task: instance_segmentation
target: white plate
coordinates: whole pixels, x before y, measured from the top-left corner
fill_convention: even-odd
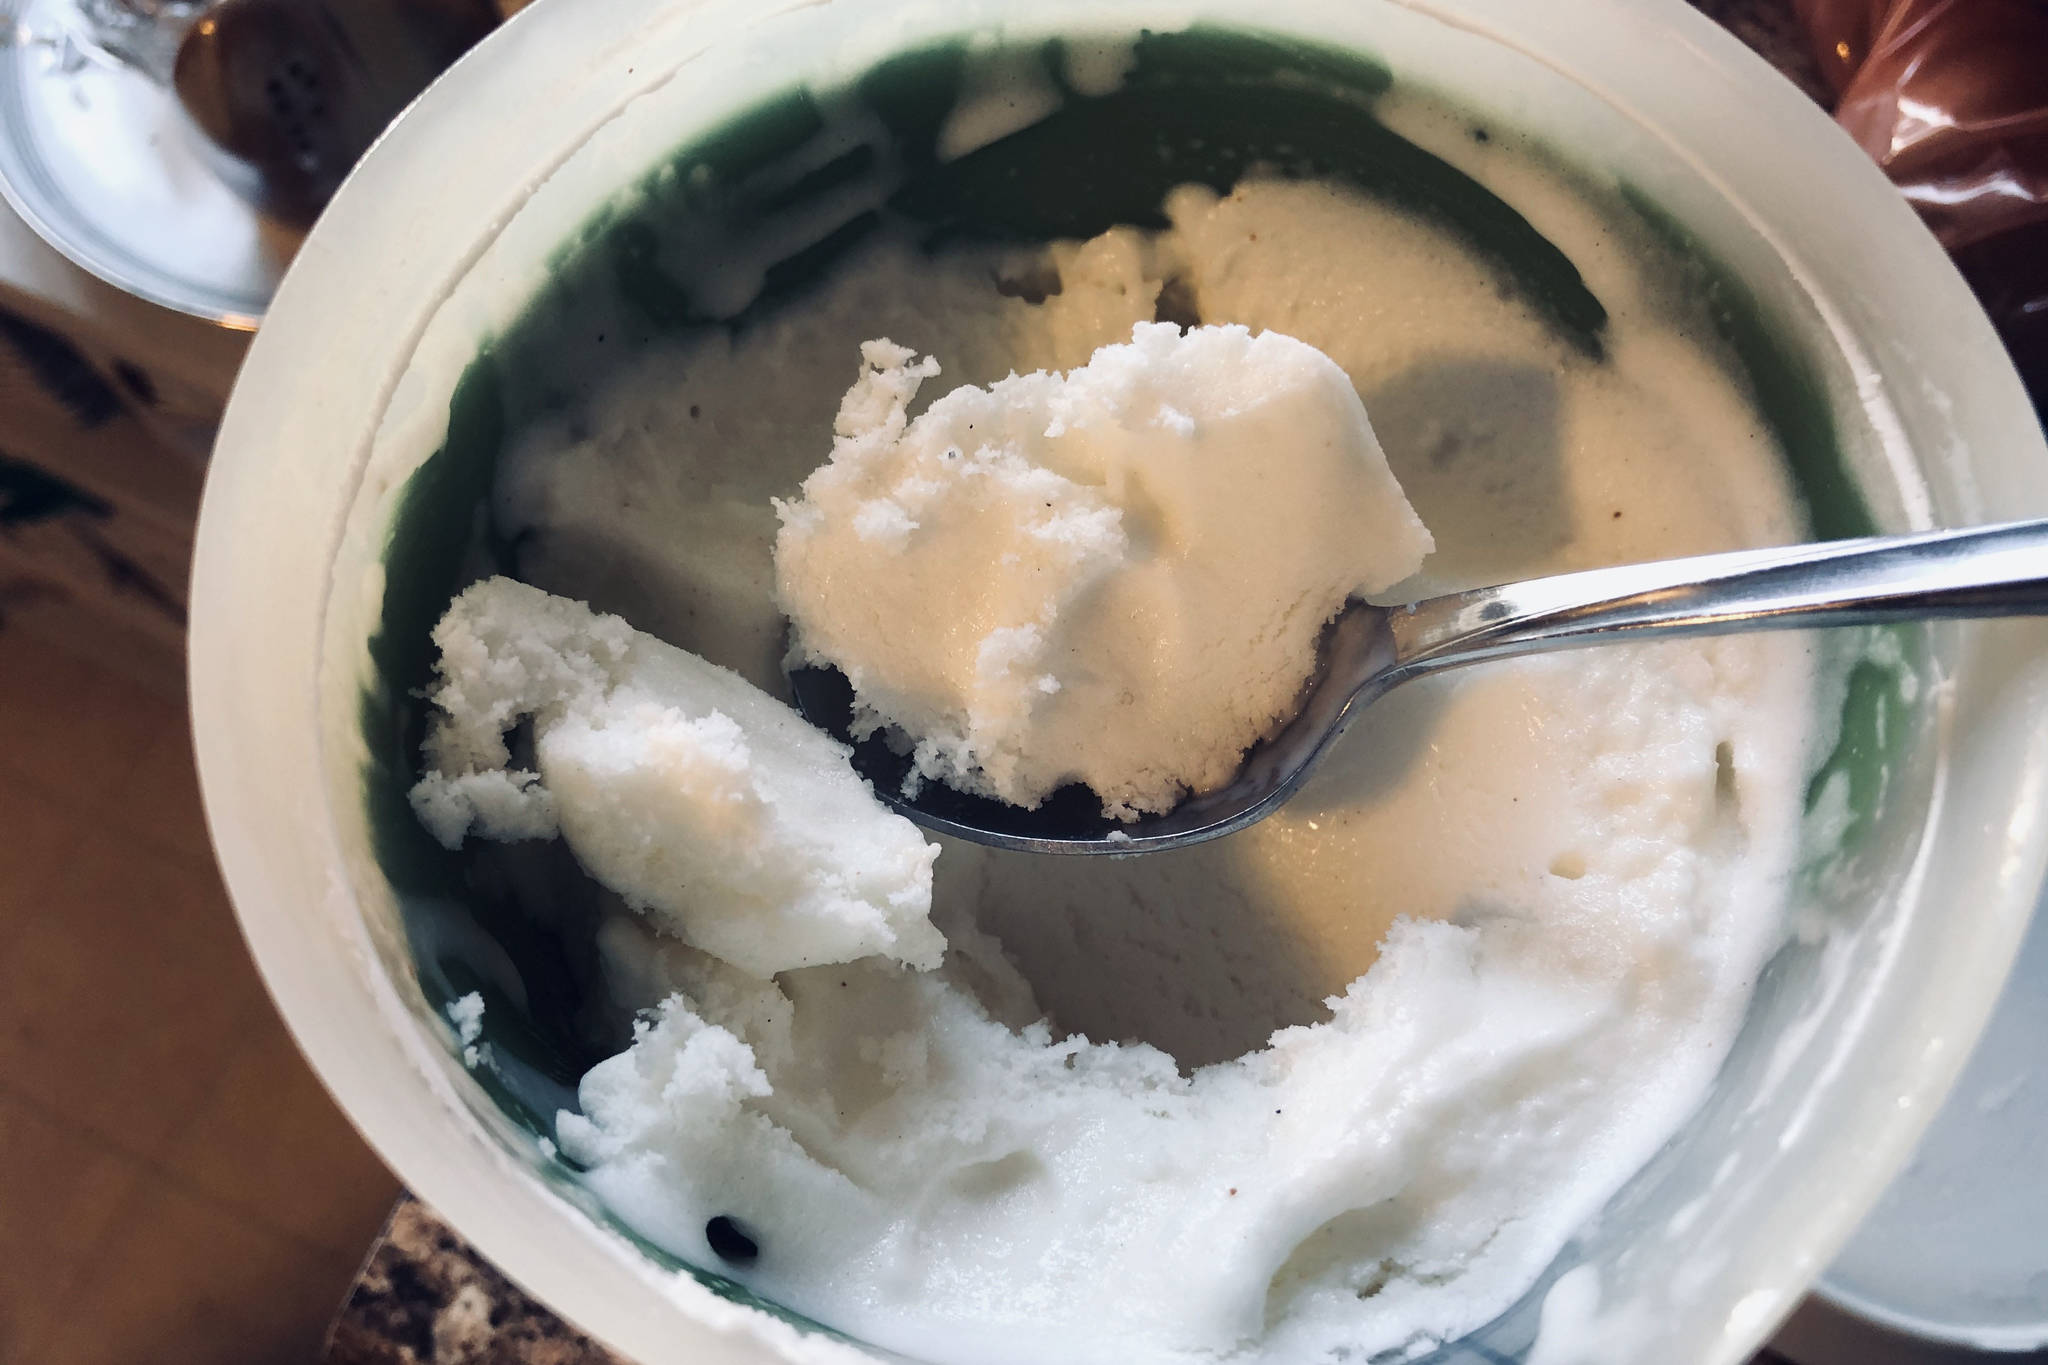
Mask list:
[[[296,230],[271,221],[226,185],[206,159],[198,133],[169,90],[105,54],[88,40],[72,0],[0,0],[0,193],[51,246],[91,274],[151,302],[228,326],[250,330],[260,320],[300,237]]]
[[[1917,1153],[1822,1279],[1817,1290],[1839,1309],[1930,1346],[1961,1348],[1961,1358],[2048,1348],[2048,896],[2044,896],[1991,1023]],[[1787,1337],[1802,1365],[1829,1365],[1846,1355],[1822,1354],[1830,1341],[1850,1334],[1821,1314]],[[1932,1349],[1900,1360],[1956,1360],[1958,1351]]]

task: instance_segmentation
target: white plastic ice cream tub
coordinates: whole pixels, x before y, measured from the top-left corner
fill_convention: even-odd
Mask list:
[[[451,71],[382,139],[316,227],[277,296],[229,406],[202,511],[192,604],[192,692],[200,765],[214,839],[252,950],[297,1040],[348,1113],[395,1172],[522,1285],[598,1338],[642,1362],[762,1361],[852,1349],[732,1300],[663,1263],[603,1219],[515,1113],[465,1069],[415,959],[364,797],[363,689],[386,586],[390,525],[412,475],[448,438],[451,398],[483,341],[511,324],[590,216],[672,152],[802,79],[831,84],[928,41],[1001,25],[1014,35],[1218,24],[1348,47],[1490,119],[1526,131],[1654,204],[1718,261],[1810,368],[1839,437],[1842,472],[1876,525],[1898,530],[2048,515],[2048,450],[1994,334],[1939,248],[1852,143],[1778,75],[1678,0],[1593,0],[1531,8],[1515,0],[914,1],[561,0],[529,9]],[[1444,1360],[1739,1361],[1770,1333],[1885,1188],[1966,1059],[2021,938],[2048,855],[2048,630],[2029,621],[1926,631],[1914,724],[1883,756],[1865,850],[1815,877],[1796,938],[1764,975],[1746,1028],[1705,1110],[1571,1246],[1528,1298]]]

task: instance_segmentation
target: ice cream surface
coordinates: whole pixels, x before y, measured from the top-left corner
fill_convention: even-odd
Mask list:
[[[878,955],[922,967],[937,965],[944,943],[929,922],[932,865],[937,852],[908,822],[886,810],[846,764],[847,749],[738,676],[577,604],[507,579],[493,577],[464,591],[436,628],[440,683],[433,694],[437,720],[426,741],[428,770],[411,792],[415,812],[445,846],[456,847],[472,828],[487,839],[516,840],[561,835],[590,876],[698,947],[758,975]],[[531,722],[534,769],[516,768],[504,735],[523,722]]]
[[[1805,640],[1781,635],[1626,647],[1497,664],[1409,685],[1372,707],[1287,809],[1246,832],[1185,852],[1122,861],[1042,859],[942,842],[925,922],[945,951],[878,947],[837,963],[762,950],[751,966],[622,877],[586,900],[601,992],[633,1030],[583,1081],[555,1136],[614,1214],[669,1251],[864,1341],[943,1362],[1322,1361],[1417,1350],[1479,1327],[1527,1292],[1568,1239],[1694,1112],[1735,1035],[1759,967],[1778,938],[1807,779],[1814,668]],[[780,696],[786,622],[776,598],[776,501],[802,497],[862,343],[885,336],[935,360],[948,382],[987,386],[1042,370],[1066,374],[1163,316],[1298,338],[1341,368],[1436,549],[1391,600],[1573,568],[1795,540],[1805,529],[1779,450],[1667,247],[1503,134],[1478,142],[1458,119],[1389,99],[1379,110],[1402,134],[1456,159],[1566,252],[1608,313],[1599,355],[1573,345],[1470,244],[1401,208],[1334,184],[1249,177],[1228,194],[1191,186],[1167,199],[1162,226],[1026,250],[926,249],[910,236],[878,231],[786,307],[675,334],[573,409],[526,430],[500,467],[491,511],[527,582],[632,622],[600,627],[627,658],[677,646]],[[457,839],[476,815],[518,832],[537,782],[579,860],[570,803],[612,801],[550,776],[547,735],[569,723],[546,697],[494,710],[492,741],[443,765],[423,811]],[[672,660],[672,692],[603,664],[605,706],[642,689],[693,723],[718,710],[758,749],[741,704],[707,706]],[[529,708],[537,765],[527,781],[499,722]],[[868,525],[882,543],[916,515],[876,509]],[[598,655],[587,611],[563,660]]]
[[[838,667],[852,680],[862,729],[892,726],[910,736],[918,775],[1029,808],[1069,781],[1087,784],[1115,816],[1160,811],[1229,779],[1245,750],[1291,713],[1313,666],[1318,632],[1351,595],[1379,592],[1416,572],[1432,542],[1392,475],[1349,378],[1324,354],[1278,332],[1140,322],[1128,342],[1106,346],[1069,374],[1040,372],[952,390],[910,421],[906,409],[938,365],[884,339],[865,344],[861,379],[842,401],[831,458],[779,512],[777,589],[805,659]]]

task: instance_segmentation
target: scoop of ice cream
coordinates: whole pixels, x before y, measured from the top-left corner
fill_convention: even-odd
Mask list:
[[[792,968],[884,955],[921,969],[938,965],[945,941],[929,921],[934,846],[881,804],[847,764],[847,749],[735,674],[634,630],[620,619],[507,579],[494,577],[460,594],[433,633],[440,655],[425,775],[410,793],[416,813],[445,847],[456,848],[470,832],[501,841],[561,835],[589,874],[693,946],[762,977]],[[536,771],[515,768],[505,734],[530,718]]]
[[[861,727],[895,726],[913,739],[917,774],[1027,807],[1069,782],[1086,783],[1114,816],[1161,810],[1230,778],[1246,749],[1291,712],[1313,665],[1318,632],[1351,595],[1378,593],[1417,570],[1433,542],[1396,482],[1345,372],[1314,347],[1275,332],[1140,323],[1129,343],[1104,347],[1068,375],[1041,372],[950,392],[913,421],[907,407],[938,365],[886,340],[865,344],[861,377],[842,402],[832,456],[780,510],[776,563],[779,599],[794,624],[796,657],[839,667],[853,683]]]

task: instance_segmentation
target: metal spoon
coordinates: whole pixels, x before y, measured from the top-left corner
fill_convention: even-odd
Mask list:
[[[1719,554],[1573,573],[1381,607],[1354,600],[1326,629],[1301,708],[1284,727],[1252,748],[1230,783],[1187,799],[1168,813],[1124,824],[1103,816],[1095,795],[1079,785],[1064,788],[1031,810],[925,783],[914,798],[902,795],[910,761],[877,736],[855,744],[854,764],[887,803],[925,829],[1005,849],[1042,853],[1127,855],[1185,847],[1235,832],[1271,814],[1298,790],[1333,741],[1363,708],[1404,681],[1487,660],[1599,644],[1768,629],[1881,623],[1931,618],[2048,614],[2048,520],[1969,529]],[[850,743],[852,688],[835,669],[802,668],[789,673],[797,704],[809,720]]]

